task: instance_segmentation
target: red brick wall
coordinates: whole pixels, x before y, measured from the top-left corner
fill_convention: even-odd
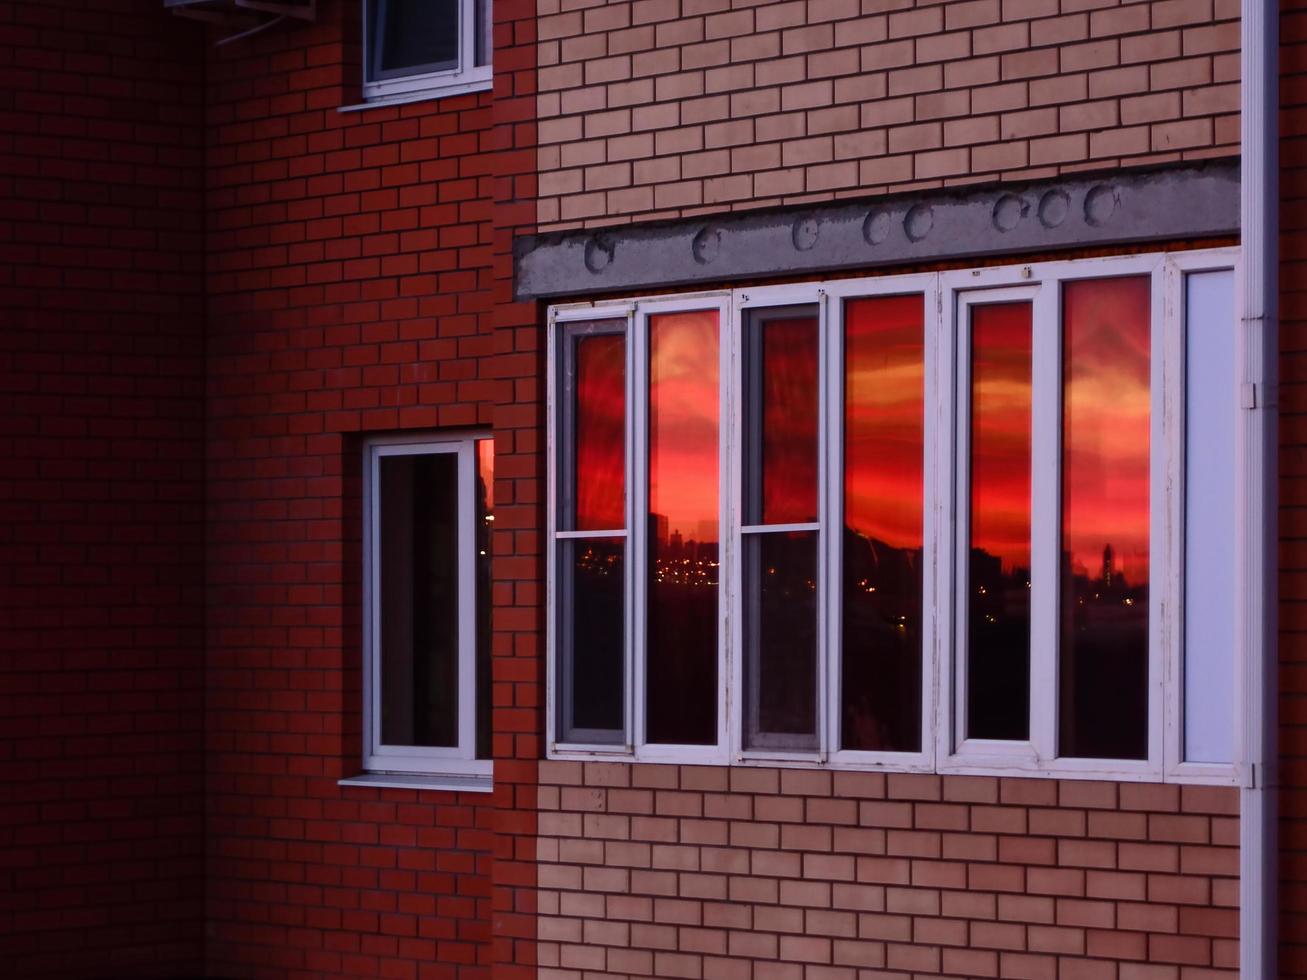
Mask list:
[[[357,101],[357,3],[320,0],[318,22],[217,50],[209,60],[208,113],[208,697],[208,967],[222,976],[488,977],[491,960],[530,956],[511,937],[535,935],[515,888],[530,881],[530,866],[514,860],[513,837],[494,838],[491,827],[529,834],[534,765],[513,762],[538,756],[537,554],[539,373],[533,307],[511,305],[511,228],[534,220],[534,153],[513,150],[531,139],[531,77],[534,69],[533,24],[519,3],[496,2],[496,95],[480,93],[340,114],[338,106]],[[494,426],[497,450],[495,704],[496,793],[487,794],[339,787],[360,768],[359,446],[367,432]],[[497,909],[496,944],[491,944],[491,904]]]
[[[1307,257],[1307,1],[1284,0],[1281,19],[1281,171],[1280,474],[1280,588],[1281,858],[1281,976],[1307,978],[1307,655],[1303,573],[1307,566],[1307,504],[1304,447],[1307,442],[1307,292],[1303,286]]]
[[[601,973],[717,980],[935,976],[1176,980],[1238,976],[1238,791],[1231,788],[1029,779],[735,768],[550,762],[543,767],[540,795],[540,956],[543,980],[574,980]]]
[[[64,0],[0,5],[0,461],[0,868],[0,970],[11,976],[171,976],[197,970],[201,947],[202,795],[202,276],[201,39],[193,26],[162,15],[156,0]]]

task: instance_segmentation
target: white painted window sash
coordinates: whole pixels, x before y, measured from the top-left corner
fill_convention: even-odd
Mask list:
[[[483,434],[437,438],[426,435],[379,437],[368,440],[364,448],[363,512],[365,516],[363,621],[364,655],[363,688],[363,769],[375,773],[491,775],[492,761],[476,758],[476,580],[475,445]],[[379,557],[381,514],[379,508],[380,459],[386,456],[450,454],[457,456],[458,596],[458,745],[447,747],[389,745],[382,741],[381,712],[381,625],[378,610],[382,587]]]
[[[460,0],[458,9],[459,37],[457,64],[452,67],[435,71],[416,71],[410,74],[395,74],[385,78],[374,78],[375,19],[381,16],[380,8],[388,0],[366,0],[361,6],[363,25],[363,71],[362,94],[365,100],[383,100],[416,93],[428,93],[432,95],[454,94],[488,88],[492,80],[492,65],[475,65],[477,0]],[[493,44],[487,41],[486,49],[487,59],[491,57]],[[492,17],[492,8],[487,3],[486,16],[488,22]]]
[[[1179,629],[1182,594],[1183,409],[1182,274],[1184,270],[1228,268],[1237,261],[1237,249],[1073,260],[697,294],[553,308],[548,357],[555,358],[554,321],[627,315],[628,325],[628,702],[629,746],[549,745],[551,758],[628,757],[638,761],[701,762],[1009,775],[1214,783],[1235,782],[1234,767],[1186,764],[1179,759],[1182,642]],[[740,583],[743,535],[791,530],[821,530],[842,525],[843,307],[845,299],[909,293],[925,295],[925,437],[923,523],[922,750],[914,753],[840,751],[841,534],[821,534],[819,645],[819,752],[744,751]],[[1071,759],[1057,756],[1057,681],[1059,633],[1062,368],[1061,287],[1067,280],[1151,275],[1149,755],[1146,760]],[[643,741],[648,485],[648,317],[652,314],[713,308],[720,312],[720,466],[722,550],[719,592],[719,738],[716,746],[646,745]],[[955,670],[964,647],[966,527],[966,420],[962,407],[969,402],[968,318],[970,306],[1007,297],[1030,298],[1032,309],[1032,509],[1031,742],[963,741],[965,669]],[[820,336],[819,519],[815,524],[742,526],[740,342],[747,309],[818,303]],[[568,534],[550,526],[549,645],[553,657],[555,604],[553,547]],[[556,437],[554,368],[550,363],[549,440]],[[550,446],[549,501],[555,505],[555,449]],[[549,725],[555,726],[552,662],[549,671]],[[589,538],[622,531],[578,533]]]

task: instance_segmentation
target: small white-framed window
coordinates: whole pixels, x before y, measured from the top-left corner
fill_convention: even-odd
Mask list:
[[[363,768],[368,774],[446,776],[489,779],[491,774],[490,633],[490,574],[494,460],[493,441],[488,433],[456,436],[409,435],[372,437],[365,442],[363,466]]]
[[[489,87],[491,79],[491,0],[363,0],[364,68],[363,97],[372,100],[453,94]]]
[[[1233,314],[1236,250],[1209,250],[979,268],[558,307],[549,312],[549,755],[562,758],[594,757],[1222,783],[1236,782],[1239,639],[1236,549],[1240,520],[1239,336]],[[605,518],[579,517],[598,498]]]

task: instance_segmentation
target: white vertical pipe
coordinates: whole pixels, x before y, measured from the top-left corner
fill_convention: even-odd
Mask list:
[[[1241,565],[1244,589],[1240,597],[1241,647],[1244,657],[1243,755],[1245,774],[1241,793],[1240,944],[1242,978],[1276,978],[1278,904],[1277,787],[1277,468],[1276,375],[1278,348],[1276,316],[1278,280],[1278,0],[1241,0],[1241,20],[1241,338],[1245,346],[1245,382],[1251,385],[1253,409],[1244,413],[1245,436]]]

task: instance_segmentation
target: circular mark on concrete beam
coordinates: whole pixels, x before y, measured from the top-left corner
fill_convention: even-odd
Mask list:
[[[800,217],[795,220],[792,227],[792,239],[793,247],[799,251],[807,251],[812,249],[818,241],[820,230],[820,224],[818,219],[810,215]]]
[[[1070,197],[1062,190],[1050,190],[1041,197],[1038,209],[1038,217],[1043,227],[1050,230],[1058,227],[1065,221],[1070,211]]]
[[[929,234],[933,227],[933,208],[926,204],[916,204],[908,211],[904,219],[904,231],[911,242],[918,242],[922,240]]]
[[[1119,200],[1116,190],[1108,184],[1094,186],[1086,196],[1084,207],[1085,219],[1089,224],[1096,227],[1106,224],[1113,216],[1119,204]]]
[[[720,252],[722,233],[720,229],[712,226],[705,226],[694,237],[692,244],[692,254],[695,261],[701,265],[707,265],[716,259]]]
[[[868,244],[874,246],[883,243],[889,235],[892,225],[891,219],[888,212],[882,210],[869,212],[864,221],[862,231],[864,239]]]
[[[610,265],[614,259],[615,251],[614,243],[606,236],[597,235],[590,238],[586,243],[584,253],[584,260],[586,267],[591,274],[598,274]]]
[[[1017,195],[1008,193],[999,197],[993,209],[992,221],[994,228],[1003,233],[1009,232],[1017,226],[1028,211],[1028,206],[1024,200]]]

